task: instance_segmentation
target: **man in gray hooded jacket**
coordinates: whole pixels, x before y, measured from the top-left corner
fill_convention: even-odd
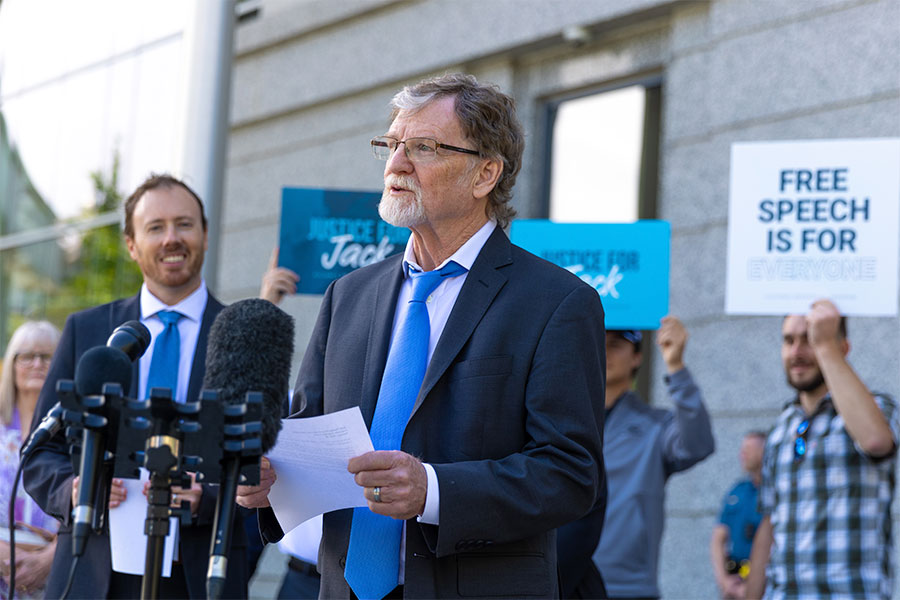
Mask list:
[[[657,341],[667,368],[665,380],[674,408],[670,410],[650,406],[632,390],[634,379],[642,360],[640,331],[608,331],[606,340],[607,358],[606,418],[604,428],[604,450],[609,494],[603,531],[593,559],[603,578],[610,598],[654,598],[660,595],[657,580],[659,550],[664,524],[664,487],[670,475],[689,468],[715,451],[710,419],[698,388],[682,361],[688,332],[676,317],[665,317],[657,334]]]

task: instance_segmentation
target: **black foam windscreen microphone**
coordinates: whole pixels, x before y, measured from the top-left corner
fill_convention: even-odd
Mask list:
[[[291,317],[268,301],[260,299],[249,299],[234,303],[222,310],[211,327],[207,349],[206,371],[203,388],[219,390],[219,398],[225,403],[234,404],[243,402],[248,391],[262,392],[261,438],[262,451],[266,452],[274,445],[281,426],[281,411],[288,394],[294,335],[294,323]],[[214,531],[211,542],[209,568],[207,574],[207,596],[213,600],[221,597],[227,571],[227,555],[233,521],[236,489],[240,475],[241,458],[232,454],[223,459],[221,483],[217,500]]]
[[[220,391],[219,397],[226,403],[242,402],[248,391],[258,391],[263,393],[262,448],[264,453],[274,445],[281,427],[282,404],[288,395],[294,336],[294,319],[267,300],[247,299],[232,304],[221,311],[211,327],[207,349],[206,369],[203,385],[204,389],[216,389]]]
[[[132,373],[132,363],[125,351],[109,346],[96,346],[84,353],[76,366],[74,379],[76,391],[80,396],[95,395],[102,393],[102,387],[104,383],[117,383],[121,385],[123,392],[127,393],[131,385]]]

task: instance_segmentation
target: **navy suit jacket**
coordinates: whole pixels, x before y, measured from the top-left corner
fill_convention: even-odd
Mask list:
[[[405,555],[405,596],[410,598],[559,596],[554,528],[587,514],[603,492],[602,429],[605,376],[604,314],[597,292],[569,273],[512,245],[499,227],[484,246],[467,277],[434,352],[403,438],[401,449],[433,465],[439,481],[440,526],[407,521]],[[296,383],[293,408],[302,418],[359,406],[367,425],[371,423],[389,347],[395,308],[402,281],[401,255],[397,255],[336,280],[327,291]],[[350,509],[326,514],[319,560],[323,598],[349,598],[351,592],[343,577],[352,515]],[[282,533],[270,509],[260,511],[261,529],[266,540],[278,539]]]
[[[47,598],[60,598],[66,583],[72,558],[71,525],[71,480],[74,474],[64,436],[61,432],[33,453],[24,465],[23,480],[25,488],[46,513],[62,521],[56,553],[46,589]],[[70,315],[67,320],[36,409],[32,429],[36,426],[47,412],[57,403],[56,382],[61,379],[73,379],[78,360],[87,350],[106,343],[108,337],[116,327],[127,321],[140,319],[139,295],[92,308]],[[188,590],[193,598],[205,598],[205,581],[217,492],[215,487],[204,486],[198,515],[192,526],[180,528],[180,550]],[[91,534],[75,575],[69,598],[106,598],[109,587],[111,564],[108,534],[104,531],[101,535]],[[234,527],[224,597],[242,598],[247,596],[246,535],[242,526]],[[210,295],[203,316],[194,357],[188,391],[188,398],[198,399],[205,371],[207,341],[210,327],[223,305]],[[138,398],[139,365],[135,360],[128,397]]]

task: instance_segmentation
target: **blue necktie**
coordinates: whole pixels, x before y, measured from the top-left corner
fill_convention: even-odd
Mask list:
[[[467,269],[451,261],[441,269],[428,272],[409,271],[412,282],[412,295],[405,320],[398,326],[396,335],[390,347],[370,432],[375,450],[400,450],[403,434],[422,384],[427,366],[427,357],[430,333],[430,324],[425,301],[445,278],[462,275]],[[399,559],[403,521],[373,513],[366,506],[354,509],[345,573],[345,578],[359,600],[380,600],[398,585]]]
[[[156,316],[164,323],[164,329],[156,338],[145,390],[145,398],[149,398],[151,389],[155,386],[172,389],[172,399],[176,399],[180,353],[180,337],[177,324],[182,315],[173,311],[159,311]]]

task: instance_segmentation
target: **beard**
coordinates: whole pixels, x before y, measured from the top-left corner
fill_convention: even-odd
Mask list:
[[[410,228],[424,223],[426,219],[421,189],[413,178],[406,176],[389,175],[385,180],[385,186],[381,201],[378,206],[379,216],[386,222],[394,226]],[[413,192],[414,196],[413,203],[390,195],[390,187],[399,187]]]
[[[810,392],[814,391],[825,384],[824,376],[820,370],[817,370],[815,374],[806,380],[793,380],[788,372],[787,377],[787,383],[792,387],[799,392]]]
[[[204,253],[201,249],[184,244],[174,244],[145,255],[139,252],[136,260],[145,280],[149,280],[160,286],[168,288],[179,288],[186,285],[194,280],[199,280],[204,260]],[[184,266],[177,270],[170,270],[161,265],[159,259],[161,255],[175,252],[183,252],[186,258]]]

